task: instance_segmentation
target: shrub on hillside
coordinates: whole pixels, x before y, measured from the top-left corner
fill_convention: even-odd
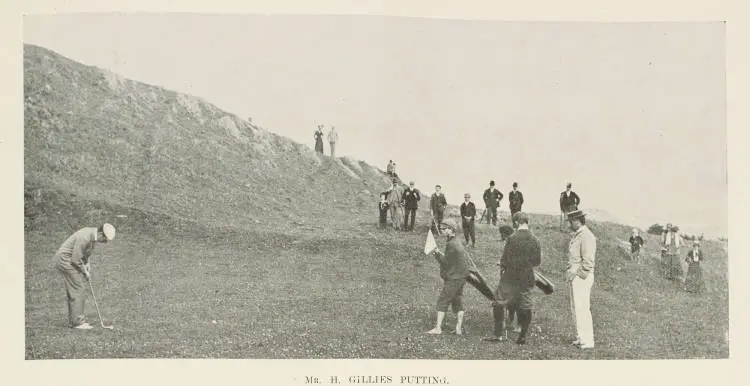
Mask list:
[[[664,226],[663,226],[659,224],[653,224],[653,225],[649,227],[647,231],[649,234],[658,235],[662,234],[664,230]]]

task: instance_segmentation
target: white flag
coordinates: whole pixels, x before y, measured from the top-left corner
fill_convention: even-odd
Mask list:
[[[432,252],[437,249],[437,244],[434,237],[432,232],[430,228],[427,236],[424,249],[424,254],[428,255]]]

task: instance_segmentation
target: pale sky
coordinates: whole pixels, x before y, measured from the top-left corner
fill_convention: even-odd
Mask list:
[[[506,195],[513,181],[518,181],[526,199],[525,211],[557,212],[559,194],[568,180],[583,199],[583,208],[599,208],[624,221],[643,226],[670,221],[684,229],[724,235],[727,231],[725,31],[724,23],[569,23],[438,20],[371,16],[89,15],[31,16],[24,17],[24,41],[54,50],[77,61],[114,71],[128,78],[195,95],[268,130],[312,146],[315,125],[335,125],[340,137],[336,153],[369,162],[384,169],[389,159],[396,161],[399,174],[428,193],[440,182],[450,202],[459,203],[464,192],[471,192],[477,203],[491,178]]]

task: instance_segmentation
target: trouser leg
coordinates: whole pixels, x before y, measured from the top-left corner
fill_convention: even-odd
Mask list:
[[[593,324],[590,306],[590,295],[593,282],[593,274],[590,274],[585,280],[577,277],[572,281],[575,313],[575,318],[578,329],[581,342],[586,345],[594,345],[594,339]]]
[[[494,334],[494,336],[499,337],[504,336],[505,330],[504,332],[505,326],[505,308],[501,305],[493,305]]]
[[[64,277],[65,283],[69,323],[73,326],[80,325],[86,321],[85,314],[85,286],[83,282],[83,275],[72,267],[58,267],[58,269]]]

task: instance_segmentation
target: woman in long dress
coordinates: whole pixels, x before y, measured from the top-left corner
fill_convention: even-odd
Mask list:
[[[322,139],[324,134],[322,128],[322,126],[318,126],[318,127],[314,134],[315,140],[315,150],[317,153],[324,154],[323,141]]]
[[[685,290],[689,292],[701,292],[704,288],[702,270],[700,263],[703,259],[703,254],[700,248],[700,242],[696,241],[693,244],[693,249],[689,251],[685,260],[688,264],[688,269],[685,282]]]

